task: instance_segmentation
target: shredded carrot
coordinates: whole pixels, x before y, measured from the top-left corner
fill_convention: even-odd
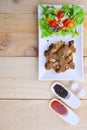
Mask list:
[[[51,20],[48,18],[46,20],[47,23],[50,23]]]
[[[76,21],[76,19],[75,19],[71,20],[71,21],[68,26],[70,28],[72,28]]]

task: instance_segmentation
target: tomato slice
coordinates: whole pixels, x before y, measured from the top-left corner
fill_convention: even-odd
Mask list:
[[[50,24],[50,26],[55,28],[57,25],[56,21],[52,20],[51,20],[49,24]]]
[[[64,105],[59,102],[55,100],[54,99],[51,103],[51,106],[53,110],[62,115],[65,115],[67,112],[67,110]]]
[[[57,16],[60,20],[64,15],[62,11],[59,11],[57,15]]]
[[[63,23],[64,26],[67,27],[71,21],[71,20],[67,18],[67,19],[64,20]]]

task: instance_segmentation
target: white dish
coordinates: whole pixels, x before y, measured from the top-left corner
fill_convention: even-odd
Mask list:
[[[81,24],[79,27],[78,25],[77,30],[80,34],[80,35],[74,38],[73,39],[71,35],[63,36],[54,36],[54,35],[50,37],[42,38],[41,37],[41,31],[39,25],[38,26],[39,39],[38,37],[39,45],[39,60],[38,58],[39,62],[39,80],[82,80],[83,78],[83,28]],[[44,51],[47,50],[50,44],[55,43],[61,40],[62,40],[66,42],[67,44],[70,40],[74,40],[75,44],[76,52],[75,51],[74,57],[75,69],[70,69],[62,73],[61,71],[61,73],[57,73],[53,70],[46,70],[44,67],[46,60],[46,59],[44,55]],[[41,16],[42,10],[39,4],[38,7],[38,22],[41,18]],[[59,8],[62,6],[60,5],[53,5],[57,8]]]
[[[80,104],[80,100],[71,92],[62,84],[58,82],[54,82],[56,83],[53,83],[51,87],[51,91],[60,99],[66,104],[72,108],[75,109],[79,108]],[[60,97],[58,94],[57,95],[54,89],[54,86],[57,84],[61,86],[68,92],[68,96],[65,98]]]
[[[78,116],[71,110],[69,110],[71,109],[66,106],[60,101],[56,99],[52,99],[49,104],[50,109],[58,116],[63,119],[63,120],[69,124],[74,126],[75,124],[76,126],[79,120]],[[55,100],[61,103],[67,110],[67,114],[66,115],[62,115],[58,113],[54,110],[53,109],[51,106],[51,104],[54,100],[55,102]]]

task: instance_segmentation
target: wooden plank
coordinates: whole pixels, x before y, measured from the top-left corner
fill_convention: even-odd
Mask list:
[[[37,32],[37,15],[35,14],[0,14],[0,56],[37,56],[37,42],[38,44],[37,36],[38,38],[37,34],[38,30]],[[84,46],[84,56],[87,56],[87,45],[85,41],[86,41],[87,31],[87,16],[86,16],[83,28],[84,29],[83,34],[84,44],[83,48]]]
[[[1,34],[0,37],[0,56],[30,56],[34,57],[32,56],[37,56],[37,51],[38,43],[37,36],[36,34],[32,34],[31,32],[31,34],[27,33],[3,33],[5,34]]]
[[[82,130],[84,127],[84,130],[86,130],[87,128],[87,110],[86,112],[87,104],[87,100],[84,101],[84,100],[81,101],[81,105],[79,109],[74,111],[73,109],[73,111],[77,114],[80,119],[78,124],[74,127],[68,124],[61,119],[50,110],[48,106],[49,100],[32,100],[18,101],[20,100],[12,101],[14,100],[8,101],[4,101],[0,100],[0,117],[1,115],[0,122],[0,129],[3,130],[7,129],[10,130],[43,130],[59,130],[57,129],[64,130],[73,130],[73,127],[74,129],[75,130]]]
[[[51,1],[52,0],[48,1],[50,0],[41,0],[43,1],[39,0],[31,0],[33,1],[25,0],[0,0],[0,13],[36,13],[37,11],[37,5],[41,2],[45,3],[46,4],[64,4],[62,3],[67,4],[83,4],[84,5],[84,9],[87,14],[87,7],[86,9],[87,5],[87,0],[78,0],[80,1],[75,0],[71,1],[73,0],[69,0],[63,1],[65,0],[58,0],[60,1],[55,0]]]
[[[33,99],[49,99],[53,97],[54,97],[50,89],[51,84],[55,81],[38,81],[38,59],[34,57],[19,57],[21,58],[16,57],[12,58],[13,57],[0,57],[0,99]],[[87,68],[87,58],[85,58],[84,63],[84,81],[82,81],[78,82],[79,86],[79,88],[83,88],[87,93],[87,81],[86,83],[87,77],[87,72],[86,74]],[[70,89],[70,82],[68,81],[62,81],[63,84],[67,86],[66,87]],[[81,99],[87,99],[87,95],[84,95],[86,96]]]
[[[37,14],[0,14],[0,34],[5,32],[6,33],[11,33],[13,32],[16,33],[14,32],[18,33],[16,32],[21,33],[37,33]]]

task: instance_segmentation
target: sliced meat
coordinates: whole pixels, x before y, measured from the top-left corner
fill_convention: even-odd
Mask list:
[[[48,51],[46,50],[44,53],[45,58],[48,54]]]
[[[76,49],[74,46],[74,41],[73,40],[69,42],[69,47],[73,53],[74,51],[75,53]]]
[[[70,40],[72,41],[69,41],[69,46],[72,45],[74,45],[74,40]]]
[[[67,64],[69,64],[72,60],[73,62],[73,55],[71,54],[72,55],[68,56],[66,60]]]
[[[67,44],[63,41],[58,41],[60,42],[56,43],[56,47],[58,51],[60,48],[61,47],[66,45]]]
[[[74,46],[74,42],[73,40],[68,42],[70,43],[68,44],[67,44],[63,41],[59,41],[58,43],[54,44],[52,43],[49,47],[49,49],[44,52],[44,54],[46,58],[47,62],[45,63],[45,67],[47,70],[52,69],[56,72],[59,73],[59,72],[63,72],[69,69],[70,67],[70,69],[74,69],[75,67],[75,65],[73,61],[73,54],[76,50],[76,48]]]
[[[57,49],[55,44],[51,44],[49,47],[49,51],[52,53],[56,52],[57,50]]]
[[[45,68],[48,70],[50,70],[52,67],[53,63],[49,61],[48,60],[45,64]]]
[[[69,48],[66,52],[65,57],[70,57],[68,56],[72,54],[72,50],[70,49]]]
[[[50,53],[52,52],[48,53],[47,58],[48,62],[49,61],[55,62],[56,60],[56,53]]]
[[[60,66],[58,62],[55,62],[52,67],[52,69],[56,71],[57,72],[59,70]]]
[[[69,67],[72,69],[76,68],[75,67],[75,65],[73,61],[72,60],[69,64]]]

